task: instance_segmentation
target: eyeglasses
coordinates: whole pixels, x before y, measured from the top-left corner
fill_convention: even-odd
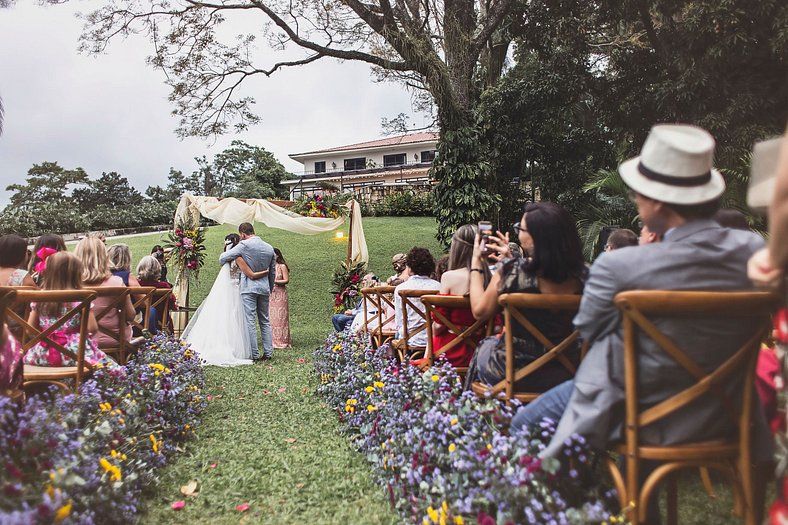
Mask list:
[[[512,228],[515,233],[515,234],[519,234],[521,232],[525,232],[529,231],[525,228],[520,226],[519,222],[516,222],[512,224]]]

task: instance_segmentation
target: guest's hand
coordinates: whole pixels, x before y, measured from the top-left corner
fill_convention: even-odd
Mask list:
[[[762,288],[776,289],[780,287],[783,279],[783,271],[778,268],[774,268],[768,249],[769,248],[763,248],[752,255],[748,262],[747,269],[748,276],[755,285]]]
[[[489,235],[487,245],[489,255],[488,258],[493,261],[498,262],[503,259],[511,257],[512,253],[508,245],[509,243],[509,234],[498,231],[497,230],[496,235]]]

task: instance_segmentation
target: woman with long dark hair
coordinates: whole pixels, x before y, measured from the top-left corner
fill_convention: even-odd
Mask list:
[[[289,315],[288,294],[286,286],[289,282],[289,268],[279,248],[274,248],[276,263],[276,272],[275,285],[270,297],[269,310],[269,314],[272,331],[273,348],[287,348],[291,347],[291,340],[289,324]]]
[[[554,203],[540,202],[526,205],[522,219],[512,227],[517,234],[525,256],[521,258],[507,258],[500,262],[486,288],[484,284],[484,273],[487,262],[480,246],[478,234],[475,242],[470,280],[470,297],[473,314],[478,319],[487,319],[499,312],[498,297],[503,293],[518,293],[581,294],[587,272],[583,257],[581,244],[573,218],[564,208]],[[505,339],[500,335],[483,339],[473,356],[466,382],[467,389],[474,380],[493,385],[505,378]],[[523,313],[550,341],[560,341],[574,331],[571,313],[530,310]],[[538,373],[525,378],[516,385],[517,390],[543,392],[570,378],[569,373],[560,363],[553,362],[540,369]],[[514,327],[515,369],[520,368],[545,354],[545,347],[523,328],[518,325]],[[503,238],[490,237],[489,247],[507,252],[508,235]],[[579,362],[579,347],[564,354]]]

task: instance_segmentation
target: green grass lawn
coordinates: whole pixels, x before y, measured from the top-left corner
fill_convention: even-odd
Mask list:
[[[277,350],[271,364],[228,368],[207,367],[208,394],[213,396],[195,440],[188,443],[185,452],[163,471],[159,484],[151,490],[140,523],[237,523],[243,518],[246,522],[278,524],[397,523],[397,517],[380,487],[372,483],[370,469],[365,459],[354,451],[347,436],[341,434],[337,417],[314,394],[316,384],[310,355],[332,329],[330,283],[333,272],[346,255],[347,243],[327,234],[304,236],[256,225],[258,235],[282,251],[291,269],[290,296],[290,316],[293,350]],[[391,256],[420,244],[440,254],[440,247],[434,237],[436,226],[432,218],[364,218],[364,226],[370,254],[370,268],[383,278],[392,274]],[[199,283],[191,289],[191,305],[196,305],[206,296],[218,271],[218,258],[226,234],[236,230],[230,226],[217,226],[208,229],[206,263],[201,272]],[[134,264],[164,238],[160,233],[107,242],[126,242],[133,252]],[[184,498],[178,489],[192,479],[201,482],[197,497]],[[169,503],[183,498],[188,503],[182,511],[172,511]],[[250,510],[242,515],[234,508],[241,503],[250,503]]]
[[[233,524],[237,523],[284,524],[390,524],[399,521],[380,486],[373,484],[366,459],[354,451],[347,436],[341,434],[337,418],[314,393],[316,383],[311,364],[311,353],[330,331],[331,304],[330,283],[333,271],[345,257],[347,244],[328,234],[304,236],[257,225],[259,236],[282,250],[291,269],[290,296],[290,320],[294,349],[277,351],[271,364],[228,368],[207,367],[207,395],[213,396],[196,437],[163,473],[157,486],[152,487],[139,523]],[[432,218],[394,218],[376,217],[363,219],[373,271],[383,279],[391,274],[390,257],[415,245],[426,246],[438,255],[441,249],[434,237],[436,226]],[[718,483],[719,500],[710,500],[702,490],[696,474],[689,472],[680,486],[680,518],[682,523],[713,524],[740,523],[731,513],[732,504],[727,487]],[[219,269],[218,258],[226,234],[236,230],[230,226],[209,227],[207,238],[207,258],[198,283],[191,289],[192,305],[197,305],[207,294]],[[136,262],[164,239],[160,233],[112,241],[129,243]],[[194,478],[200,483],[198,496],[187,498],[180,494],[180,487]],[[171,511],[170,502],[185,499],[186,507],[180,511]],[[243,502],[250,505],[249,511],[242,514],[234,509]]]

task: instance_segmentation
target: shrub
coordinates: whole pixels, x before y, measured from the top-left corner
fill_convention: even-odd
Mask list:
[[[375,210],[374,214],[380,216],[433,216],[433,200],[431,192],[415,192],[410,190],[408,191],[394,193],[387,195],[378,202],[373,205]]]

